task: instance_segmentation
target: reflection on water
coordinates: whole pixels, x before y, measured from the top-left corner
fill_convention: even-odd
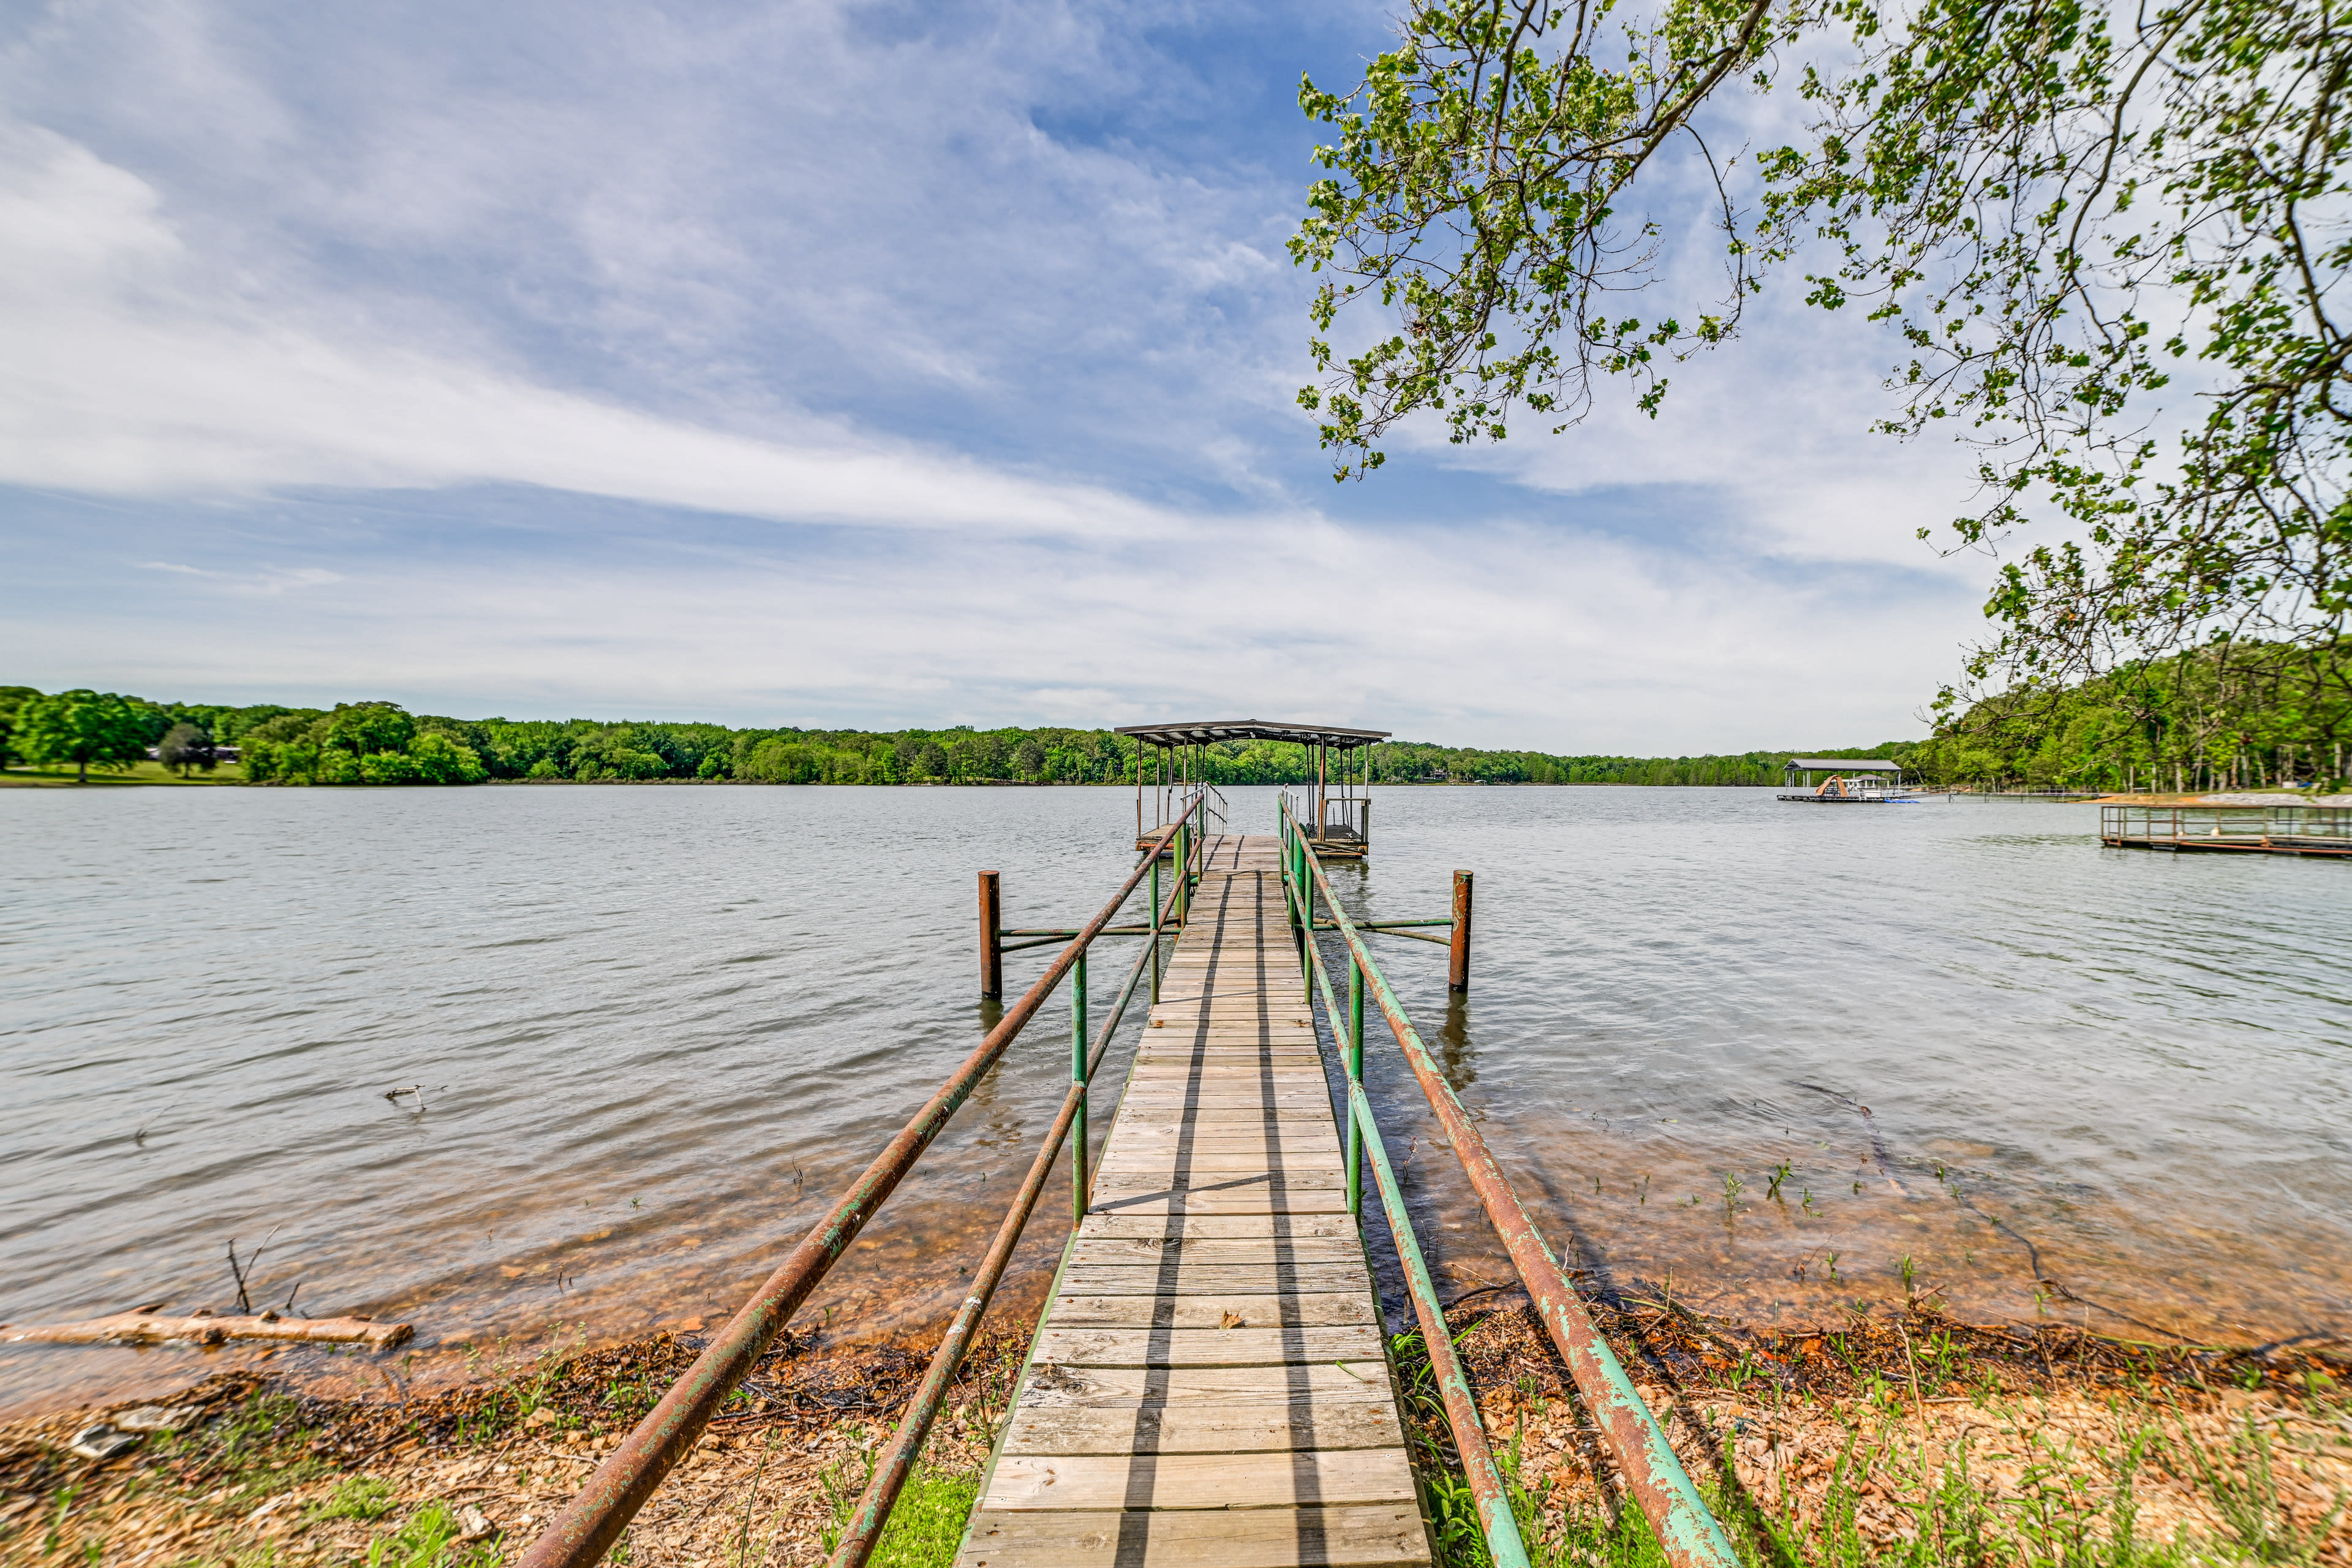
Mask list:
[[[414,1321],[424,1351],[564,1332],[611,1335],[724,1316],[997,1016],[976,999],[972,872],[1002,868],[1008,924],[1075,924],[1124,874],[1131,803],[1117,790],[872,790],[662,786],[411,791],[7,792],[0,799],[14,896],[0,917],[0,1078],[13,1113],[0,1133],[0,1320],[42,1321],[143,1304],[233,1305],[226,1247],[263,1246],[255,1301]],[[2352,1024],[2342,867],[2100,850],[2088,807],[1984,802],[1837,811],[1782,805],[1762,791],[1526,789],[1390,790],[1370,865],[1333,868],[1341,896],[1375,919],[1443,914],[1454,866],[1480,872],[1472,994],[1448,999],[1440,947],[1389,941],[1391,976],[1557,1247],[1606,1286],[1792,1321],[1909,1288],[1980,1318],[2066,1317],[2108,1331],[2262,1339],[2346,1331],[2352,1290]],[[969,1105],[799,1321],[869,1333],[943,1319],[1055,1109],[1067,1058],[1058,1002]],[[1372,1024],[1370,1082],[1451,1292],[1509,1278],[1410,1079]],[[0,1351],[0,1405],[55,1400],[187,1375],[194,1352]],[[1041,1298],[1061,1233],[1043,1208],[1005,1294],[1014,1307]],[[1234,791],[1235,826],[1270,826],[1271,792]],[[1125,963],[1095,964],[1097,1014]],[[1008,961],[1022,984],[1047,956]]]

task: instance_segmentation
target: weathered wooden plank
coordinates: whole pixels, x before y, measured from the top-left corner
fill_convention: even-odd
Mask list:
[[[1294,1507],[1304,1504],[1402,1503],[1414,1500],[1412,1471],[1402,1448],[1315,1450],[1281,1455],[1001,1455],[982,1504],[989,1510],[1171,1509],[1242,1510]]]
[[[1271,1237],[1168,1238],[1109,1237],[1082,1234],[1068,1257],[1071,1268],[1153,1267],[1164,1257],[1181,1255],[1188,1268],[1196,1263],[1213,1266],[1346,1264],[1360,1268],[1365,1258],[1360,1245],[1354,1237],[1278,1238]]]
[[[1315,1281],[1293,1281],[1266,1276],[1248,1282],[1265,1291],[1299,1291],[1296,1294],[1254,1294],[1202,1287],[1180,1278],[1169,1291],[1077,1294],[1066,1279],[1065,1292],[1055,1298],[1048,1321],[1059,1328],[1161,1329],[1186,1331],[1212,1331],[1228,1332],[1244,1328],[1318,1328],[1372,1324],[1378,1321],[1370,1298],[1360,1288],[1360,1278],[1328,1280],[1337,1289],[1315,1290]]]
[[[1232,1192],[1205,1192],[1195,1188],[1167,1194],[1105,1194],[1090,1205],[1089,1213],[1205,1215],[1304,1215],[1348,1213],[1344,1191],[1337,1189],[1309,1189],[1273,1194],[1261,1187]]]
[[[1064,1366],[1041,1363],[1032,1368],[1021,1397],[1020,1409],[1063,1405],[1134,1408],[1138,1404],[1191,1407],[1304,1400],[1320,1405],[1356,1403],[1392,1404],[1392,1390],[1382,1361],[1292,1363],[1280,1368]]]
[[[1127,1295],[1264,1294],[1270,1300],[1289,1298],[1275,1293],[1353,1291],[1367,1301],[1370,1298],[1361,1256],[1355,1259],[1324,1263],[1269,1262],[1252,1264],[1204,1264],[1186,1259],[1180,1268],[1074,1264],[1065,1272],[1061,1289],[1073,1294]],[[1256,1326],[1269,1326],[1287,1320],[1275,1319],[1263,1323],[1253,1320]],[[1349,1316],[1345,1321],[1370,1321]]]
[[[1156,1331],[1118,1329],[1057,1329],[1049,1324],[1040,1334],[1035,1353],[1038,1362],[1070,1366],[1198,1367],[1271,1367],[1303,1362],[1379,1363],[1384,1354],[1383,1342],[1376,1326],[1349,1326]]]
[[[1333,1125],[1333,1110],[1328,1100],[1319,1106],[1304,1100],[1292,1103],[1263,1106],[1192,1105],[1178,1103],[1143,1104],[1121,1107],[1118,1112],[1121,1121],[1132,1117],[1138,1123],[1181,1126],[1189,1120],[1201,1126],[1220,1125],[1244,1126],[1295,1122],[1328,1128]]]
[[[1399,1445],[1403,1440],[1393,1406],[1386,1403],[1265,1400],[1245,1403],[1096,1405],[1037,1405],[1015,1416],[1004,1438],[1004,1452],[1029,1455],[1152,1453],[1208,1453],[1360,1448]]]
[[[1353,1216],[1316,1215],[1284,1218],[1257,1216],[1203,1216],[1088,1215],[1079,1227],[1082,1239],[1176,1240],[1187,1245],[1197,1239],[1277,1239],[1357,1238],[1357,1227]]]
[[[1227,1516],[1178,1511],[984,1511],[975,1516],[965,1552],[956,1560],[958,1568],[1135,1568],[1146,1563],[1155,1568],[1404,1568],[1429,1563],[1429,1551],[1417,1507],[1399,1503],[1243,1511]]]

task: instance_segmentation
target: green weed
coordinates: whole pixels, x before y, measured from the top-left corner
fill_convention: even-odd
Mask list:
[[[371,1521],[381,1517],[392,1509],[394,1498],[393,1488],[384,1481],[372,1478],[354,1476],[342,1481],[331,1497],[310,1507],[309,1517],[314,1521],[350,1519]]]
[[[500,1560],[497,1550],[488,1544],[472,1545],[460,1541],[462,1527],[455,1512],[446,1504],[436,1500],[419,1509],[393,1533],[371,1542],[365,1560],[365,1568],[488,1568]]]
[[[916,1469],[901,1490],[869,1561],[870,1568],[948,1568],[953,1562],[979,1493],[978,1471],[945,1470],[925,1465]],[[870,1475],[874,1457],[862,1447],[820,1475],[820,1486],[830,1513],[830,1523],[819,1532],[823,1548],[828,1555],[837,1547]]]

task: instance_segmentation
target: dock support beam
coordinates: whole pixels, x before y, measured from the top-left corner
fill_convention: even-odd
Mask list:
[[[1458,868],[1454,875],[1453,918],[1450,950],[1449,991],[1455,994],[1467,993],[1473,902],[1473,872]]]
[[[981,994],[983,1000],[1001,1000],[1003,993],[1003,951],[1000,894],[1000,873],[992,869],[978,872],[978,891],[981,933]]]

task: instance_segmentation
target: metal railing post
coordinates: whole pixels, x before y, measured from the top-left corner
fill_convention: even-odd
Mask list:
[[[1314,939],[1315,895],[1311,882],[1302,881],[1299,885],[1300,898],[1298,905],[1299,925],[1297,936],[1302,979],[1302,1000],[1311,1007],[1314,994],[1307,972],[1307,951]]]
[[[1087,1123],[1087,970],[1086,951],[1081,950],[1072,971],[1072,1091],[1076,1100],[1072,1142],[1073,1226],[1083,1223],[1089,1198]]]
[[[1151,927],[1150,942],[1151,952],[1150,998],[1152,1005],[1157,1005],[1160,999],[1160,968],[1159,952],[1163,912],[1158,849],[1155,846],[1150,871],[1150,923]]]
[[[1003,993],[1003,953],[999,871],[983,869],[978,873],[978,892],[981,931],[981,994],[983,1000],[1000,1000]]]
[[[1454,874],[1453,909],[1448,990],[1456,994],[1466,993],[1468,987],[1473,897],[1473,872],[1458,868]]]
[[[1360,1091],[1363,1068],[1363,971],[1351,953],[1349,965],[1349,993],[1345,1071],[1351,1086]],[[1348,1125],[1347,1198],[1349,1212],[1361,1218],[1363,1148],[1361,1131],[1352,1115]]]

